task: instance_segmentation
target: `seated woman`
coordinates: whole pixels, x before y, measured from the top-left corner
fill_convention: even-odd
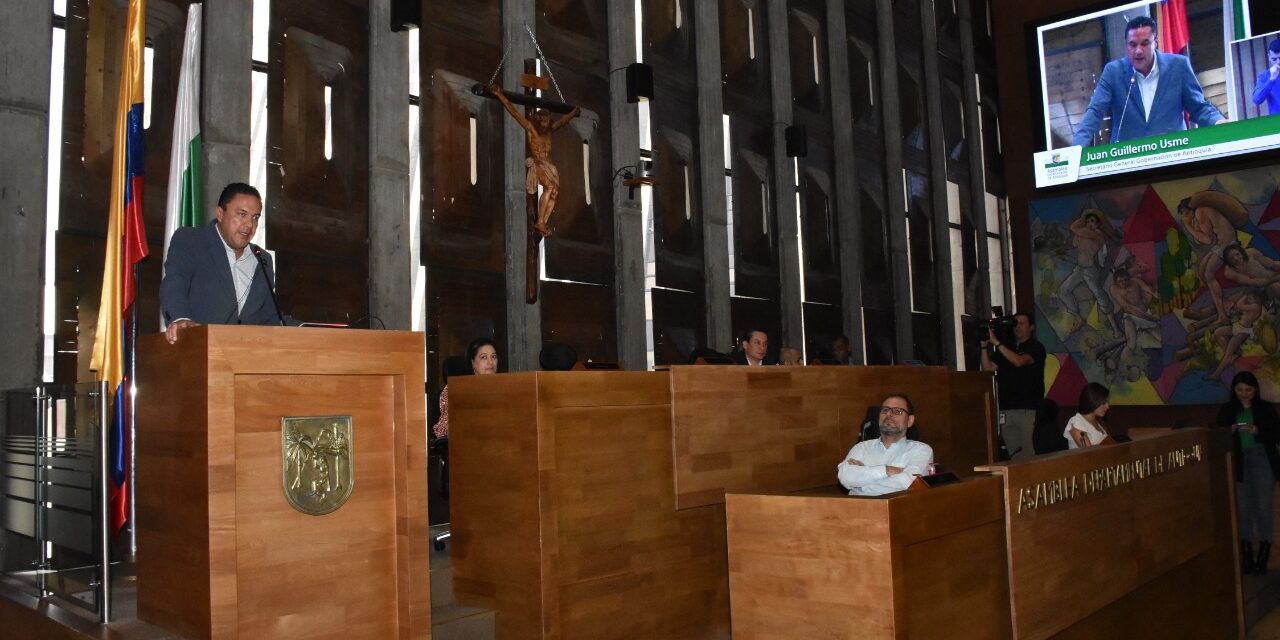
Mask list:
[[[1082,448],[1101,444],[1108,436],[1102,420],[1110,408],[1108,400],[1110,391],[1104,386],[1097,383],[1088,383],[1081,393],[1078,405],[1078,413],[1069,420],[1063,433],[1068,449]]]
[[[498,355],[493,340],[489,338],[478,338],[469,343],[466,354],[471,367],[472,373],[476,375],[493,374],[497,372],[498,364]],[[433,428],[434,433],[437,438],[447,437],[449,432],[448,399],[448,387],[447,382],[439,398],[440,418]]]
[[[1237,435],[1233,440],[1233,459],[1239,462],[1235,466],[1238,525],[1241,542],[1243,572],[1251,574],[1266,575],[1274,529],[1273,496],[1276,479],[1280,474],[1280,455],[1275,448],[1280,439],[1280,416],[1273,404],[1259,397],[1259,382],[1253,373],[1241,370],[1232,380],[1230,399],[1220,408],[1215,425],[1219,427],[1231,426]],[[1254,540],[1259,542],[1256,559],[1253,552]]]

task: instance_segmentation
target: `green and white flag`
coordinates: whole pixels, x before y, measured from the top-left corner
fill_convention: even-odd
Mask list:
[[[164,250],[166,259],[170,240],[176,229],[183,226],[199,226],[205,222],[202,203],[201,139],[199,114],[202,4],[194,3],[189,6],[182,61],[175,112],[170,162]]]
[[[1249,0],[1232,0],[1231,4],[1231,17],[1230,24],[1233,31],[1233,40],[1241,40],[1251,37],[1250,14]]]

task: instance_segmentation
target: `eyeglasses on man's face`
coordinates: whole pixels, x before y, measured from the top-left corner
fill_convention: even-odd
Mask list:
[[[880,415],[890,414],[894,416],[902,416],[910,413],[906,408],[883,406],[880,409]]]

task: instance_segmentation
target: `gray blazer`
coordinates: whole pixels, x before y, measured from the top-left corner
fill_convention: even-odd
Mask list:
[[[186,318],[205,324],[233,324],[276,325],[281,322],[270,295],[268,281],[261,268],[256,270],[242,312],[237,312],[235,289],[224,245],[214,221],[202,227],[180,228],[172,235],[160,291],[161,305],[167,321]],[[263,253],[265,270],[274,282],[273,264],[270,254]]]

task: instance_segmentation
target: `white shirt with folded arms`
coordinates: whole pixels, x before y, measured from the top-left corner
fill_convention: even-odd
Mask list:
[[[933,462],[933,452],[930,446],[922,442],[909,440],[905,438],[886,448],[880,439],[864,441],[854,445],[838,466],[838,479],[851,495],[873,496],[905,490],[917,475],[926,475],[928,466]],[[903,472],[893,475],[889,475],[885,466],[901,467]],[[861,465],[850,464],[849,459],[859,460]]]
[[[1073,428],[1078,430],[1085,434],[1089,441],[1090,445],[1098,445],[1107,437],[1107,433],[1103,430],[1093,425],[1083,416],[1077,413],[1069,420],[1063,433],[1068,445],[1068,449],[1074,449],[1078,448],[1076,441],[1072,438],[1071,431]]]

